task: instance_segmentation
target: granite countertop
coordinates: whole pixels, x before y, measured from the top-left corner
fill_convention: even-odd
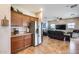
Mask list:
[[[23,33],[25,34],[21,34],[11,35],[11,37],[15,37],[20,36],[32,34],[33,33]]]

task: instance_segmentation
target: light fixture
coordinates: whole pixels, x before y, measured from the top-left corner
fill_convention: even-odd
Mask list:
[[[73,8],[78,6],[78,4],[74,4],[70,5],[68,5],[65,7]]]
[[[59,18],[59,20],[62,20],[62,18]]]
[[[56,20],[59,21],[59,19]]]
[[[77,6],[77,4],[73,4],[75,5],[72,5],[69,7],[73,8]]]
[[[40,8],[40,11],[43,11],[43,8]]]

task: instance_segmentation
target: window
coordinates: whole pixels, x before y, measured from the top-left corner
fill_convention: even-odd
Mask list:
[[[67,24],[68,28],[75,28],[75,23],[69,23]]]
[[[51,28],[55,28],[55,24],[51,24],[51,26],[50,24]]]

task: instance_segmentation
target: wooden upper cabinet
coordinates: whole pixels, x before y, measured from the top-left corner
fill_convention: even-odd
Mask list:
[[[36,18],[35,17],[35,21],[38,21],[40,19]]]
[[[16,13],[13,11],[11,11],[11,25],[17,25],[17,24],[16,21],[17,23],[16,17],[17,19],[17,13]]]
[[[33,21],[38,21],[38,18],[34,17],[30,17],[30,20]]]
[[[22,15],[18,14],[18,20],[17,18],[18,22],[17,22],[20,27],[21,25],[22,27],[23,23]]]
[[[26,15],[22,14],[19,13],[15,11],[11,11],[11,25],[18,26],[27,26],[27,24],[28,24],[32,21],[37,21],[38,19],[38,18]]]
[[[23,26],[27,26],[28,23],[29,25],[30,20],[28,16],[23,15]]]
[[[35,18],[34,17],[30,17],[31,21],[35,21]]]
[[[22,26],[22,16],[18,13],[14,11],[11,11],[11,25],[16,26]]]

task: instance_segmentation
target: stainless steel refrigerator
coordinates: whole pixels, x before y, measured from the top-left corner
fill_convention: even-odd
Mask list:
[[[29,26],[30,30],[31,34],[32,32],[32,38],[33,36],[32,40],[33,38],[33,46],[36,46],[42,43],[43,42],[42,35],[42,29],[41,22],[33,21],[30,23],[30,28]]]

